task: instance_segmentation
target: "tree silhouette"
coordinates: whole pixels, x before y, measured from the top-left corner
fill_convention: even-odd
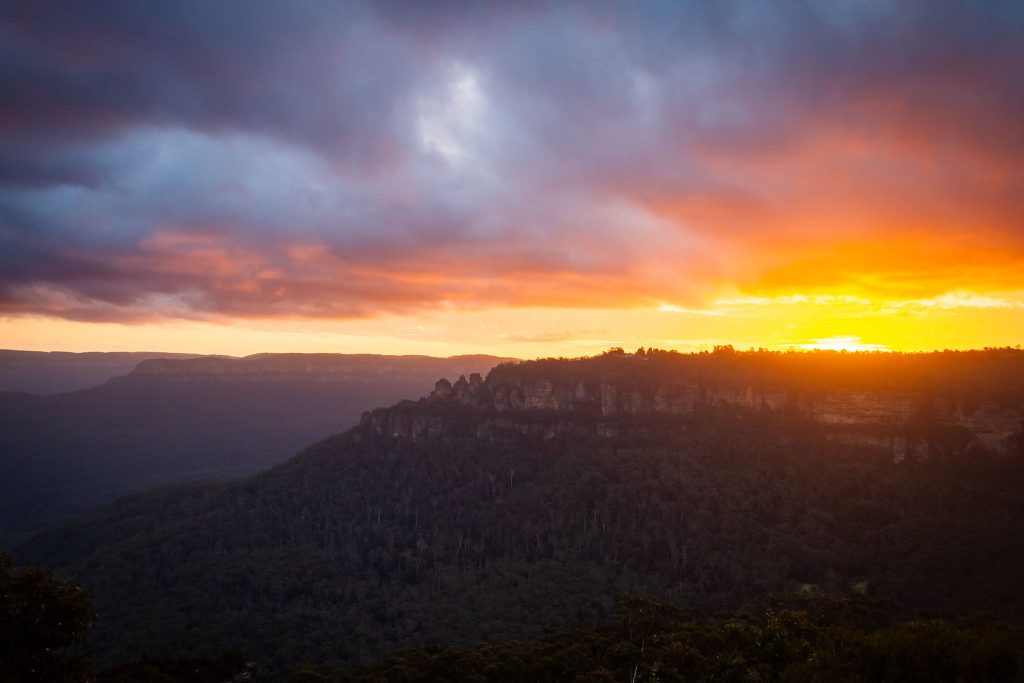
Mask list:
[[[0,553],[0,668],[6,681],[13,683],[33,681],[80,681],[88,679],[88,663],[85,655],[69,653],[64,650],[82,641],[96,617],[92,604],[82,587],[72,582],[57,579],[45,568],[29,568],[14,572],[8,557]]]

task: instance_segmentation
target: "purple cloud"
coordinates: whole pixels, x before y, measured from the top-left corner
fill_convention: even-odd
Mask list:
[[[915,233],[954,236],[981,229],[991,243],[1018,243],[1024,180],[1024,14],[1017,3],[905,3],[530,3],[514,7],[428,3],[14,3],[0,14],[0,313],[92,319],[297,315],[345,317],[444,305],[632,305],[667,299],[693,301],[739,272],[783,266],[774,244],[828,245],[826,222],[836,239],[868,241]],[[922,273],[949,264],[919,262]]]

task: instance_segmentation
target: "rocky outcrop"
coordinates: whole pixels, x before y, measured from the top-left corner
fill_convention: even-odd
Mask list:
[[[415,414],[405,410],[400,405],[393,408],[378,408],[363,414],[360,425],[376,435],[407,439],[417,441],[441,436],[449,431],[445,419],[441,416],[421,413]]]
[[[742,406],[759,410],[781,411],[789,405],[791,398],[785,391],[778,388],[748,385],[732,386],[714,386],[707,389],[703,401],[712,405],[731,405]]]
[[[942,403],[894,389],[873,391],[835,389],[815,391],[779,385],[678,379],[654,382],[630,381],[612,377],[598,381],[565,373],[560,377],[539,375],[507,369],[483,379],[477,372],[454,381],[438,380],[427,398],[365,413],[361,424],[374,434],[418,440],[458,432],[494,440],[518,434],[546,438],[569,434],[609,437],[626,436],[649,429],[631,418],[639,416],[678,416],[692,414],[705,407],[732,407],[777,413],[819,424],[827,438],[840,443],[886,450],[895,462],[926,460],[936,452],[950,449],[949,443],[940,443],[930,430],[934,427],[956,427],[969,436],[959,449],[979,445],[998,453],[1009,453],[1021,435],[1024,406],[1007,408],[985,401],[967,411],[962,403]]]
[[[815,422],[828,425],[899,425],[907,423],[915,413],[914,399],[910,395],[896,392],[830,391],[809,399],[805,410]]]
[[[973,436],[975,444],[982,446],[996,453],[1009,454],[1024,430],[1024,404],[1015,408],[1002,407],[991,401],[983,401],[971,409],[965,408],[964,403],[957,403],[949,407],[939,403],[936,410],[936,420],[943,425],[960,427]]]

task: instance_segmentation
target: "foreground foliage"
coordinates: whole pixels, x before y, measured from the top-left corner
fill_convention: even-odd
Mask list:
[[[0,676],[11,683],[42,681],[79,681],[88,677],[88,659],[72,647],[82,641],[96,617],[90,600],[79,585],[55,578],[47,569],[35,568],[13,571],[8,557],[0,553]]]
[[[380,664],[350,672],[328,668],[301,667],[292,672],[291,682],[369,683],[430,681],[551,682],[630,682],[718,681],[753,682],[870,681],[1015,681],[1024,679],[1024,628],[983,620],[957,624],[947,618],[893,622],[888,607],[857,596],[848,599],[798,598],[773,602],[768,609],[721,615],[709,620],[651,599],[631,598],[619,602],[613,617],[594,628],[555,632],[537,640],[480,644],[469,648],[408,649]]]

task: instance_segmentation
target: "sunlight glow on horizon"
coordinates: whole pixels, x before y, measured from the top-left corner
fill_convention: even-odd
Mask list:
[[[843,335],[834,337],[814,339],[812,342],[796,344],[794,347],[805,350],[823,350],[857,352],[893,351],[884,344],[873,344],[863,342],[859,336]]]
[[[157,5],[140,12],[105,3],[88,7],[27,3],[0,15],[0,55],[9,73],[0,164],[0,346],[48,350],[122,349],[237,354],[280,351],[579,356],[613,347],[927,350],[1014,346],[1024,341],[1024,139],[1021,135],[1024,6],[960,2],[939,13],[927,3],[781,3],[763,7],[725,1],[712,3],[574,3],[437,7],[426,13],[399,11],[389,3],[262,4],[240,12],[229,4]]]
[[[109,350],[153,351],[245,355],[264,352],[282,352],[418,354],[440,356],[480,353],[521,358],[592,355],[613,347],[655,347],[686,352],[708,350],[718,345],[779,350],[924,351],[1018,345],[1021,341],[1024,298],[1018,294],[976,295],[962,290],[921,300],[879,300],[841,295],[724,296],[705,308],[663,303],[648,307],[579,308],[543,307],[446,308],[352,319],[265,318],[204,320],[158,320],[127,322],[83,322],[36,316],[0,317],[0,347],[30,350],[98,351]]]

